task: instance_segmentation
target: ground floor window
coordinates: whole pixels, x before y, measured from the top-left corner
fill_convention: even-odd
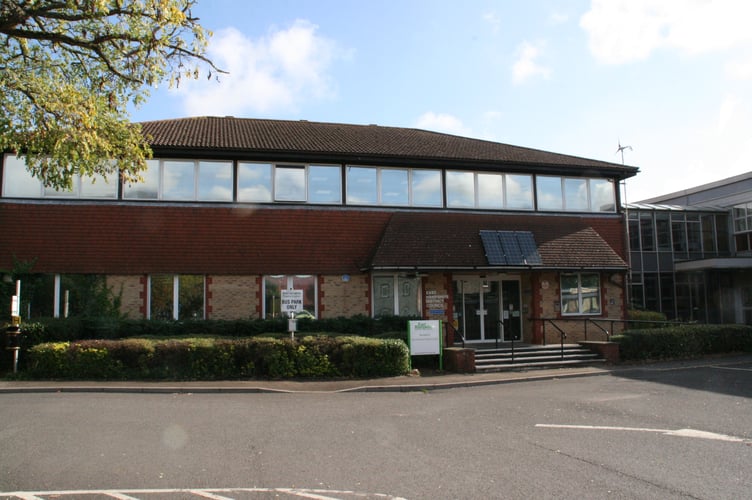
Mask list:
[[[315,318],[317,315],[317,281],[315,276],[311,275],[269,275],[264,277],[264,318],[274,318],[282,316],[281,307],[281,290],[303,290],[303,307],[305,312],[299,314],[300,317],[307,316]]]
[[[149,276],[149,319],[173,320],[204,319],[205,301],[205,281],[202,275],[160,275]]]
[[[374,317],[390,316],[394,315],[415,317],[419,316],[419,301],[420,279],[412,277],[406,277],[395,275],[382,275],[373,277],[373,313]]]
[[[563,315],[586,314],[601,314],[600,286],[600,277],[598,273],[573,273],[573,274],[561,274],[561,310]]]

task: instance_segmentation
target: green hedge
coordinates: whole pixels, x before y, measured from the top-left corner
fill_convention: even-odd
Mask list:
[[[171,338],[182,336],[246,337],[263,336],[275,333],[282,334],[287,332],[288,324],[287,319],[201,320],[178,321],[166,320],[124,319],[105,317],[88,318],[46,318],[24,323],[22,327],[26,344],[30,346],[43,342],[72,341],[90,339],[113,339],[155,337]],[[402,332],[402,337],[406,339],[408,321],[417,318],[396,316],[375,319],[364,315],[333,318],[315,320],[305,319],[298,320],[298,331],[307,334],[323,332],[330,334],[343,334],[367,337],[379,337],[391,332]]]
[[[259,337],[244,339],[211,338],[161,339],[89,340],[38,344],[28,350],[24,375],[33,378],[76,379],[164,379],[187,380],[221,380],[255,378],[380,377],[402,375],[409,370],[409,350],[402,340],[352,337],[309,336],[296,340]]]
[[[639,329],[629,330],[620,335],[613,336],[612,340],[619,343],[621,360],[640,360],[682,358],[694,357],[710,354],[741,352],[752,352],[752,327],[744,325],[719,325],[694,324],[690,325],[673,326],[657,329]]]

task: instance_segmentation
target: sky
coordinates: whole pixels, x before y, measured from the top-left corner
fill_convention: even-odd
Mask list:
[[[634,202],[752,171],[752,29],[748,29],[752,3],[746,0],[327,0],[199,0],[192,13],[212,32],[207,55],[228,74],[181,83],[177,89],[164,86],[152,90],[148,101],[130,114],[134,122],[196,116],[227,116],[413,127],[618,163],[639,167],[640,172],[623,186],[626,201]]]

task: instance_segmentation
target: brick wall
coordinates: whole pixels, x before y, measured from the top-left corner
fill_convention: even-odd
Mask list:
[[[368,274],[353,274],[345,281],[341,275],[333,276],[321,276],[319,283],[319,317],[323,319],[343,316],[366,315],[370,316],[370,305],[369,299],[370,279]]]

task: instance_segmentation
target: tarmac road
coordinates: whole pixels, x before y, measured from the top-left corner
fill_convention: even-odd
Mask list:
[[[175,387],[148,385],[149,394],[132,384],[62,386],[23,384],[2,382],[0,403],[0,498],[532,498],[745,498],[752,487],[752,356],[612,369],[516,373],[487,376],[405,377],[387,381],[359,381],[359,386],[305,386],[305,392],[289,392],[292,386],[257,387],[274,393],[254,393],[248,386],[179,384]],[[346,392],[360,387],[372,392]]]

